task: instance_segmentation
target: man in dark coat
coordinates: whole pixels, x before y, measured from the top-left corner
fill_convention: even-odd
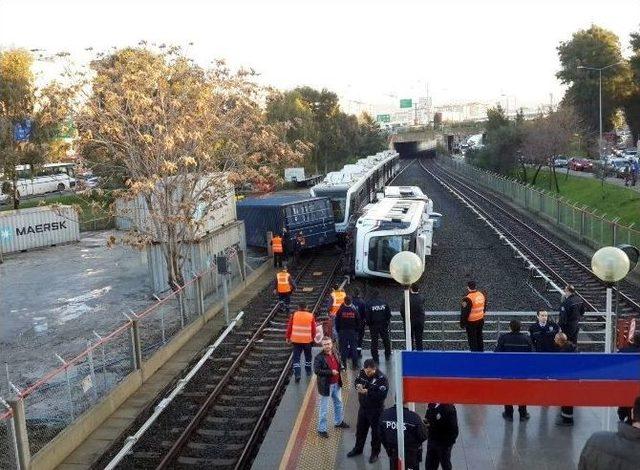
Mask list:
[[[554,352],[555,348],[555,336],[559,330],[559,326],[549,317],[548,312],[541,310],[537,310],[536,320],[537,321],[530,326],[529,331],[532,343],[536,352]]]
[[[451,457],[451,450],[459,434],[456,407],[451,404],[429,403],[426,412],[425,419],[428,429],[428,437],[425,464],[426,470],[437,470],[441,464],[443,470],[452,470]]]
[[[371,355],[375,362],[379,364],[378,343],[379,338],[382,338],[385,351],[385,359],[389,360],[391,356],[391,344],[389,332],[391,317],[391,310],[387,302],[381,298],[378,290],[374,290],[371,297],[367,302],[366,308],[367,324],[368,322],[371,338]]]
[[[533,352],[533,346],[530,337],[526,334],[521,332],[521,323],[517,320],[511,320],[509,325],[510,327],[510,332],[502,334],[499,336],[495,350],[497,352]],[[502,414],[503,418],[509,421],[513,421],[513,414],[514,410],[513,405],[504,405],[504,411]],[[525,405],[518,405],[520,421],[524,421],[529,420],[530,416]]]
[[[365,327],[367,323],[366,306],[365,302],[362,298],[358,289],[354,289],[352,295],[352,302],[354,306],[358,312],[360,317],[360,322],[358,331],[357,344],[358,358],[362,357],[362,348],[365,332]]]
[[[403,416],[405,428],[404,433],[405,455],[405,470],[415,470],[419,468],[420,461],[422,460],[422,444],[427,438],[427,432],[426,427],[419,415],[403,406]],[[380,419],[380,430],[382,443],[389,457],[390,465],[390,470],[397,469],[398,449],[397,436],[396,405],[384,410]]]
[[[566,334],[569,341],[577,347],[577,343],[579,328],[579,322],[585,311],[584,302],[575,291],[575,288],[571,285],[567,285],[565,289],[564,299],[561,304],[559,315],[559,326],[562,332]]]
[[[332,400],[335,413],[334,418],[335,428],[346,428],[350,427],[343,421],[343,405],[341,393],[342,385],[342,381],[340,373],[340,361],[334,351],[333,347],[333,343],[330,337],[325,337],[322,341],[323,350],[314,357],[314,371],[317,377],[317,389],[319,396],[319,407],[318,434],[324,438],[328,438],[328,427],[327,420],[329,401]]]
[[[574,353],[578,351],[574,343],[568,340],[567,335],[563,332],[559,332],[555,338],[555,342],[556,352],[567,353]],[[563,426],[574,426],[574,420],[573,415],[574,407],[572,406],[563,406],[560,410],[560,414],[556,421],[556,425]]]
[[[596,432],[589,439],[581,452],[578,470],[637,470],[640,466],[640,396],[635,399],[631,414],[631,424],[619,423],[617,433],[611,432]]]
[[[380,417],[384,407],[384,401],[387,395],[389,386],[388,381],[384,374],[377,367],[377,365],[373,359],[366,359],[363,367],[355,381],[355,388],[358,394],[359,405],[356,433],[356,442],[354,447],[346,456],[353,457],[362,454],[369,428],[371,428],[371,455],[368,463],[375,463],[378,459],[381,448],[380,431],[379,425]]]
[[[416,351],[423,351],[423,337],[425,317],[424,310],[424,299],[418,292],[418,287],[416,283],[410,286],[410,316],[412,341]],[[404,322],[405,319],[405,306],[403,301],[400,312]]]
[[[630,340],[629,344],[623,347],[619,351],[619,353],[640,353],[640,330],[636,330],[633,336]],[[617,412],[620,420],[621,421],[629,423],[631,422],[631,407],[619,407]]]
[[[353,369],[357,369],[359,361],[357,350],[357,338],[360,325],[360,318],[358,310],[354,306],[349,296],[346,296],[344,303],[339,308],[336,315],[335,322],[336,329],[338,333],[343,368],[346,368],[346,364],[349,357],[351,357]]]

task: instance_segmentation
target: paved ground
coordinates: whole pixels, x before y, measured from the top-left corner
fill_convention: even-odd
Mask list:
[[[94,330],[103,335],[124,321],[123,313],[139,310],[153,302],[147,271],[146,255],[124,246],[108,248],[106,242],[112,232],[84,232],[79,243],[41,249],[6,256],[4,264],[0,264],[0,297],[3,306],[0,312],[0,358],[8,363],[12,380],[21,387],[59,364],[55,357],[56,353],[67,358],[84,349]]]
[[[457,405],[460,435],[452,451],[452,466],[456,470],[525,469],[537,470],[576,469],[582,447],[592,433],[601,430],[602,418],[602,408],[576,408],[574,413],[576,424],[574,428],[558,427],[554,422],[558,409],[554,407],[528,407],[532,418],[527,422],[506,423],[501,416],[502,406],[469,406]],[[315,469],[319,468],[354,469],[386,469],[390,467],[384,449],[378,462],[372,465],[367,462],[371,451],[368,439],[363,456],[347,459],[346,454],[351,450],[355,442],[358,403],[353,386],[353,372],[348,370],[343,397],[345,404],[345,420],[352,426],[345,430],[330,429],[330,440],[319,438],[316,433],[317,413],[315,400],[310,400],[311,410],[305,417],[309,422],[306,431],[299,434],[299,461],[289,461],[289,466],[280,466],[281,469]],[[279,436],[277,426],[292,428],[299,419],[284,407],[282,415],[278,410],[258,457],[264,457],[266,463],[279,462],[284,453],[284,445],[273,437]],[[291,381],[286,396],[297,397],[305,394],[309,380],[304,378],[298,385]],[[381,364],[381,369],[391,378],[393,371],[391,363]],[[386,401],[386,407],[393,405],[393,384]],[[425,412],[425,405],[417,404],[416,411],[423,417]],[[252,468],[264,468],[257,459]]]

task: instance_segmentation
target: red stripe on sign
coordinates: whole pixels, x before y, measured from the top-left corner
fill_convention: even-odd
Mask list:
[[[412,402],[435,402],[461,404],[509,404],[551,406],[633,406],[634,400],[640,393],[640,381],[583,381],[561,380],[532,380],[428,378],[404,377],[403,382],[405,400]]]

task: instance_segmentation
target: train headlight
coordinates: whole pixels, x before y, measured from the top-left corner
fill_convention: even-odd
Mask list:
[[[390,273],[394,280],[400,284],[407,286],[417,281],[421,276],[424,270],[423,264],[419,256],[412,252],[408,251],[403,251],[395,254],[390,263]]]

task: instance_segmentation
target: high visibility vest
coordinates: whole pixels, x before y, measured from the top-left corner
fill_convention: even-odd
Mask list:
[[[273,253],[275,253],[279,254],[283,253],[283,244],[282,239],[280,236],[276,236],[272,238],[272,243]]]
[[[471,310],[467,321],[478,321],[484,318],[485,300],[485,296],[479,291],[471,291],[467,296],[471,302]]]
[[[290,340],[294,343],[301,343],[305,344],[313,342],[313,338],[316,332],[311,330],[314,317],[312,313],[304,310],[294,311],[292,322],[292,327]]]
[[[276,274],[277,280],[277,292],[282,294],[286,294],[292,291],[290,283],[290,274],[287,272],[280,272]]]
[[[345,291],[339,290],[335,290],[331,293],[332,301],[333,299],[332,305],[330,309],[330,313],[335,316],[337,312],[340,307],[344,302],[346,295]]]

